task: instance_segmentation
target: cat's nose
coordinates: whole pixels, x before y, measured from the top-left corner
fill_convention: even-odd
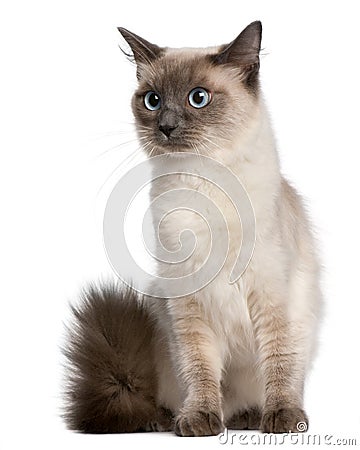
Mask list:
[[[176,125],[164,124],[160,124],[159,126],[159,130],[168,138],[169,138],[171,134],[177,127]]]

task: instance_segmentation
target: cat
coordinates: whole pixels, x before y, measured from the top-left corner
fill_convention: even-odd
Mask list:
[[[303,402],[305,380],[315,354],[322,299],[319,283],[320,267],[310,224],[300,196],[281,174],[274,136],[260,87],[259,74],[262,25],[258,20],[247,26],[231,44],[202,49],[176,49],[159,47],[121,27],[119,31],[130,46],[137,70],[138,86],[131,102],[140,141],[150,156],[180,152],[193,152],[210,157],[232,170],[242,182],[251,200],[256,220],[256,244],[248,267],[237,282],[230,284],[227,275],[233,263],[241,234],[227,198],[209,182],[180,175],[155,183],[151,190],[151,200],[169,189],[186,187],[203,192],[223,206],[231,237],[228,261],[214,280],[198,292],[179,298],[145,298],[133,290],[119,286],[93,287],[86,291],[81,305],[73,308],[74,317],[65,351],[69,365],[65,419],[70,429],[93,433],[173,430],[179,436],[217,435],[227,427],[235,429],[254,429],[275,433],[306,431],[308,424]],[[203,220],[187,211],[177,211],[163,220],[160,236],[171,250],[176,248],[181,230],[188,228],[194,230],[199,240],[197,258],[205,257],[210,243]],[[174,276],[174,266],[159,267],[159,276]],[[155,224],[165,214],[161,209],[153,211]]]

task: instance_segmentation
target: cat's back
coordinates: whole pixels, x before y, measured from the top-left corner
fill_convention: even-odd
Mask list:
[[[312,228],[306,210],[306,206],[302,197],[297,191],[289,182],[289,181],[282,176],[280,195],[278,204],[280,224],[284,245],[286,246],[299,257],[308,257],[313,255],[314,249],[313,235],[311,229]]]

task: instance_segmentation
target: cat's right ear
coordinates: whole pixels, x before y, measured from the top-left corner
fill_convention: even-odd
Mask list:
[[[121,50],[129,57],[133,57],[138,67],[137,75],[140,79],[139,66],[143,64],[148,65],[150,64],[163,53],[163,49],[156,45],[151,43],[137,35],[122,27],[118,27],[118,30],[131,48],[133,54],[131,55],[127,54],[122,48]]]

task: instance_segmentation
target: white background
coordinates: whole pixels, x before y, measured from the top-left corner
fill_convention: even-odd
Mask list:
[[[68,301],[74,299],[84,282],[112,276],[103,250],[101,229],[102,209],[108,193],[121,172],[142,158],[138,155],[122,163],[137,147],[134,138],[129,101],[136,82],[134,68],[117,49],[121,39],[115,26],[123,26],[160,45],[175,46],[205,46],[229,42],[251,21],[261,19],[263,23],[262,83],[272,116],[281,155],[283,171],[306,197],[311,215],[316,226],[324,267],[323,286],[326,302],[326,315],[323,322],[320,350],[307,386],[306,407],[310,417],[312,433],[332,434],[341,438],[357,437],[360,445],[359,297],[359,141],[360,77],[359,50],[360,46],[357,2],[305,1],[178,1],[62,1],[14,1],[1,4],[0,23],[0,135],[1,231],[0,238],[1,276],[1,350],[0,449],[37,448],[73,449],[118,448],[148,446],[156,448],[221,447],[218,438],[183,439],[167,434],[84,436],[66,431],[59,415],[60,407],[61,359],[59,350],[63,337],[63,322],[68,316]]]

